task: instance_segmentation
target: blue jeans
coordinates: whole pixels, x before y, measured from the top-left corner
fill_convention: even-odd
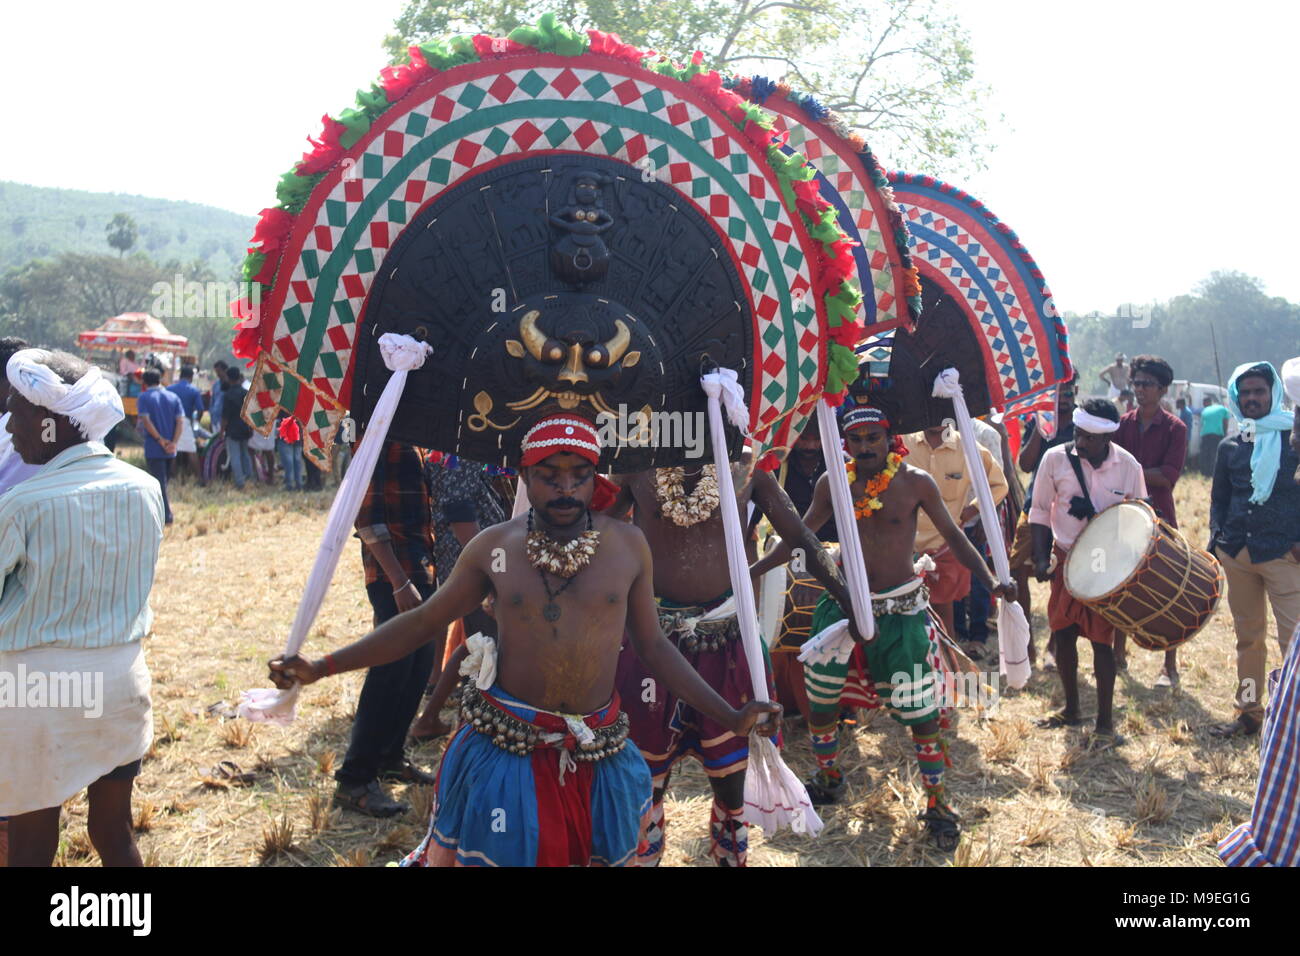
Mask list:
[[[422,695],[436,664],[436,654],[440,649],[440,641],[431,640],[397,661],[368,669],[358,701],[349,746],[340,768],[335,773],[335,780],[347,786],[364,785],[375,779],[382,770],[400,765],[405,756],[405,741],[411,723],[418,713]],[[379,581],[366,587],[374,613],[375,627],[399,614],[389,581],[381,577]],[[422,598],[429,598],[435,586],[416,579],[416,586]]]
[[[303,488],[304,478],[303,470],[304,464],[299,443],[289,443],[277,438],[276,445],[277,453],[281,467],[284,472],[284,486],[286,490],[297,490]]]
[[[170,524],[173,520],[173,515],[170,507],[168,495],[168,482],[173,458],[146,458],[147,471],[160,483],[165,515],[165,522]]]
[[[226,447],[228,457],[234,482],[237,488],[242,489],[245,483],[253,472],[253,468],[248,447],[248,439],[238,440],[232,439],[227,436]]]
[[[970,592],[963,600],[954,603],[954,627],[957,632],[957,638],[964,641],[985,642],[989,636],[987,621],[991,607],[991,595],[974,575],[972,576]],[[977,551],[984,555],[984,547],[977,546]],[[968,540],[973,536],[967,530]]]

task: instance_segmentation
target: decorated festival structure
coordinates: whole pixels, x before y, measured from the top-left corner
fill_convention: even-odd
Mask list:
[[[327,120],[312,150],[279,182],[277,207],[262,211],[244,277],[262,285],[260,308],[241,303],[235,352],[257,363],[245,415],[256,430],[268,432],[281,408],[304,420],[306,453],[323,467],[336,423],[347,413],[364,423],[387,374],[375,345],[380,334],[398,331],[435,346],[425,367],[413,375],[392,424],[392,436],[473,460],[508,465],[524,428],[544,406],[599,412],[704,412],[699,374],[712,366],[735,369],[744,390],[754,451],[774,465],[823,395],[838,401],[857,372],[853,349],[868,327],[908,326],[914,318],[916,284],[896,211],[890,210],[879,174],[859,180],[861,202],[872,210],[869,247],[855,248],[835,204],[810,184],[817,174],[779,135],[774,117],[731,90],[698,61],[681,66],[596,31],[576,33],[547,18],[506,38],[464,37],[412,46],[410,63],[387,68],[351,109]],[[617,473],[680,463],[680,450],[625,445],[601,462]],[[873,277],[865,313],[857,277]]]
[[[236,306],[235,354],[256,364],[243,416],[264,434],[284,410],[305,423],[304,450],[319,467],[327,467],[332,439],[346,415],[368,429],[338,497],[285,651],[296,652],[324,595],[378,440],[392,438],[499,468],[518,464],[523,437],[541,418],[559,411],[614,430],[601,444],[601,469],[621,473],[687,464],[688,446],[645,434],[645,421],[709,420],[706,461],[737,460],[746,440],[759,467],[774,468],[812,415],[840,403],[858,371],[854,347],[869,328],[911,327],[919,302],[899,212],[888,200],[885,180],[862,145],[853,200],[861,206],[851,237],[842,226],[841,205],[818,186],[817,172],[779,129],[777,118],[732,90],[696,56],[684,66],[594,30],[578,34],[547,17],[506,37],[465,36],[413,46],[407,63],[389,68],[337,118],[327,117],[311,151],[279,182],[277,207],[263,211],[243,273],[261,294]],[[805,793],[766,738],[751,737],[746,803],[765,826],[821,827]],[[721,505],[740,625],[758,700],[767,696],[734,486],[722,481]],[[290,720],[296,691],[246,699],[245,714],[256,719]]]
[[[905,220],[922,288],[921,316],[915,331],[867,337],[858,347],[865,365],[862,383],[901,416],[908,431],[939,423],[952,412],[947,402],[932,398],[930,389],[938,373],[949,367],[959,370],[969,411],[976,416],[996,409],[1008,417],[1039,411],[1055,412],[1055,384],[1072,377],[1066,329],[1039,268],[1014,231],[968,193],[928,176],[891,172],[888,180]],[[879,362],[888,355],[888,372]]]

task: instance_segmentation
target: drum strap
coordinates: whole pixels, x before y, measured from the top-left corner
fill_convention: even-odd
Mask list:
[[[1066,456],[1074,472],[1083,494],[1072,499],[1069,511],[1071,516],[1077,519],[1087,521],[1096,516],[1096,509],[1092,502],[1080,461],[1075,451],[1074,443],[1072,441],[1066,448]]]

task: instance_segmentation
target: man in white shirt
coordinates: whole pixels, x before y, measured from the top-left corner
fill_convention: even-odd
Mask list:
[[[1092,642],[1098,701],[1094,746],[1101,750],[1124,743],[1113,727],[1112,708],[1116,670],[1113,649],[1115,630],[1108,622],[1070,595],[1064,584],[1065,557],[1091,518],[1116,502],[1148,496],[1142,467],[1131,454],[1111,441],[1119,426],[1120,413],[1108,399],[1093,399],[1073,411],[1074,442],[1049,449],[1044,455],[1035,478],[1029,519],[1033,540],[1033,560],[1037,581],[1051,581],[1048,614],[1056,661],[1065,696],[1065,709],[1038,724],[1047,729],[1081,725],[1077,677],[1078,657],[1076,641],[1080,634]],[[1087,487],[1082,488],[1074,470],[1077,465]]]
[[[9,815],[9,865],[51,866],[58,846],[60,809],[65,800],[88,788],[88,833],[105,866],[141,866],[132,828],[131,789],[142,758],[152,740],[150,680],[141,645],[153,618],[148,602],[162,534],[163,508],[160,486],[150,475],[115,458],[101,440],[124,417],[119,395],[99,371],[73,356],[32,349],[16,352],[7,363],[10,419],[7,427],[18,455],[41,471],[0,497],[0,816]]]

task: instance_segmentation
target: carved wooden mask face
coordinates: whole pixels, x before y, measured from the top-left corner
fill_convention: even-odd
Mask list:
[[[526,379],[559,399],[562,407],[571,408],[578,403],[577,395],[588,395],[617,385],[624,369],[633,367],[640,361],[641,351],[628,349],[632,339],[629,321],[622,318],[613,319],[613,334],[606,338],[601,327],[610,325],[607,317],[595,315],[589,307],[577,306],[555,312],[544,322],[541,311],[534,309],[525,312],[518,323],[519,338],[506,341],[506,349],[511,356],[523,360]]]

